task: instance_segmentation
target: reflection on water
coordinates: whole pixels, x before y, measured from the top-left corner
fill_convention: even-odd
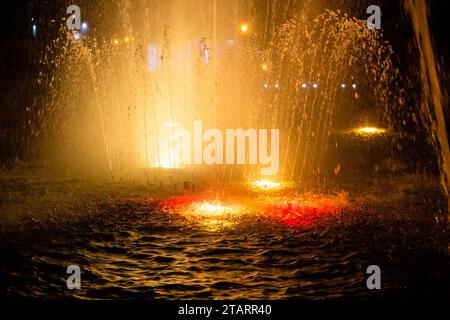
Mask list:
[[[345,193],[292,191],[269,195],[240,188],[226,196],[208,198],[204,193],[165,197],[161,200],[149,200],[149,196],[163,196],[164,192],[150,186],[93,183],[84,181],[47,181],[40,179],[20,183],[12,179],[0,179],[3,197],[0,203],[2,212],[23,211],[24,215],[16,222],[9,221],[1,224],[0,249],[2,257],[0,264],[0,296],[5,297],[25,297],[54,298],[61,297],[129,299],[177,298],[196,299],[248,298],[252,299],[365,297],[450,297],[450,263],[446,249],[447,243],[443,225],[445,214],[438,214],[444,203],[434,187],[415,177],[405,178],[401,188],[399,181],[385,181],[365,185],[366,194],[358,189]],[[383,291],[369,292],[365,285],[365,269],[371,264],[379,264],[383,272]],[[82,271],[82,289],[76,292],[65,289],[66,269],[69,264],[78,264]],[[27,201],[34,205],[27,207],[21,203]]]
[[[300,194],[286,190],[277,194],[268,194],[267,191],[274,190],[264,186],[255,193],[244,197],[225,196],[220,199],[211,200],[211,196],[207,194],[201,194],[177,196],[168,198],[156,203],[157,207],[168,214],[181,216],[200,226],[203,226],[211,231],[216,231],[218,227],[232,226],[243,221],[247,223],[251,221],[280,224],[284,226],[300,228],[308,228],[328,222],[330,219],[340,217],[343,212],[356,211],[355,207],[351,205],[347,194],[328,195],[308,193]],[[281,184],[277,184],[276,188],[280,188]]]

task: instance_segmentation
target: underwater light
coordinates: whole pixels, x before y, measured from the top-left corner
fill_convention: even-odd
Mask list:
[[[374,127],[363,127],[359,128],[352,130],[352,133],[360,135],[380,135],[386,133],[387,131],[386,129]]]
[[[281,183],[267,180],[259,180],[254,182],[253,181],[253,186],[261,190],[270,190],[277,189],[281,187]]]
[[[218,216],[231,213],[233,212],[233,208],[220,204],[220,202],[212,202],[214,203],[206,202],[202,202],[204,203],[197,204],[194,209],[195,213],[202,215],[211,216]]]

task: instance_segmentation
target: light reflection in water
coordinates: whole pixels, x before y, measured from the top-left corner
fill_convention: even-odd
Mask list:
[[[350,202],[347,194],[327,195],[307,193],[303,194],[283,194],[271,195],[263,193],[258,196],[252,196],[229,199],[225,201],[211,200],[201,195],[179,196],[161,201],[158,205],[166,214],[175,214],[195,223],[204,230],[215,232],[228,228],[232,228],[240,223],[263,223],[272,224],[299,229],[305,229],[325,223],[339,217],[344,211],[354,211],[355,205]]]
[[[253,183],[253,187],[260,190],[269,190],[280,189],[282,185],[281,183],[267,180],[259,180],[254,182]]]

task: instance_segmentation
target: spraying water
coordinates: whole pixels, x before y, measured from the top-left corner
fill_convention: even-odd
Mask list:
[[[191,128],[194,120],[201,120],[208,128],[254,128],[281,129],[281,164],[277,179],[299,181],[320,174],[321,167],[328,162],[326,152],[330,147],[328,137],[335,132],[347,129],[370,104],[375,106],[386,127],[390,125],[384,114],[393,103],[395,71],[392,64],[392,50],[380,32],[367,29],[365,21],[351,18],[345,14],[328,10],[318,15],[301,9],[288,22],[277,22],[287,14],[273,5],[271,16],[266,18],[267,27],[273,29],[272,36],[256,32],[251,14],[241,15],[242,3],[225,4],[213,1],[190,2],[175,0],[171,1],[123,1],[115,4],[97,22],[105,31],[77,38],[62,27],[60,35],[46,53],[44,61],[47,70],[40,78],[46,89],[44,97],[36,102],[36,125],[41,133],[33,142],[40,161],[52,168],[75,174],[104,175],[119,179],[136,178],[137,173],[157,168],[195,168],[180,161],[168,137],[175,128]],[[245,177],[259,178],[260,167],[248,165],[226,169],[218,165],[218,175],[223,179],[231,177],[233,171],[242,171]],[[251,0],[246,12],[252,12]]]
[[[409,0],[405,2],[405,6],[411,17],[420,54],[420,73],[422,82],[422,102],[423,120],[430,130],[432,142],[438,150],[439,160],[439,164],[441,171],[441,185],[447,197],[449,196],[450,184],[449,178],[450,170],[448,162],[450,158],[450,151],[444,112],[444,105],[442,91],[441,91],[438,68],[433,49],[428,20],[428,9],[425,1]]]

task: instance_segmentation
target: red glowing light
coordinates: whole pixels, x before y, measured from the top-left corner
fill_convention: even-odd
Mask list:
[[[158,205],[163,211],[168,212],[179,212],[184,210],[193,204],[201,201],[204,200],[204,196],[203,196],[195,194],[194,195],[190,195],[176,196],[172,197],[162,200],[158,203]]]
[[[324,223],[333,218],[338,218],[345,209],[349,208],[349,204],[345,195],[341,195],[334,197],[318,197],[302,201],[299,199],[295,199],[279,203],[269,204],[265,210],[266,214],[270,215],[273,221],[290,227],[307,228]]]
[[[318,195],[308,194],[300,196],[294,195],[288,197],[274,196],[263,196],[257,199],[245,198],[239,198],[223,202],[219,200],[214,200],[207,194],[193,194],[168,198],[157,202],[158,207],[164,212],[172,214],[179,214],[194,220],[211,218],[225,220],[235,217],[239,217],[243,218],[251,215],[264,217],[275,223],[294,228],[305,229],[326,223],[333,219],[339,218],[344,211],[350,209],[350,204],[346,194],[341,194],[334,196]]]

